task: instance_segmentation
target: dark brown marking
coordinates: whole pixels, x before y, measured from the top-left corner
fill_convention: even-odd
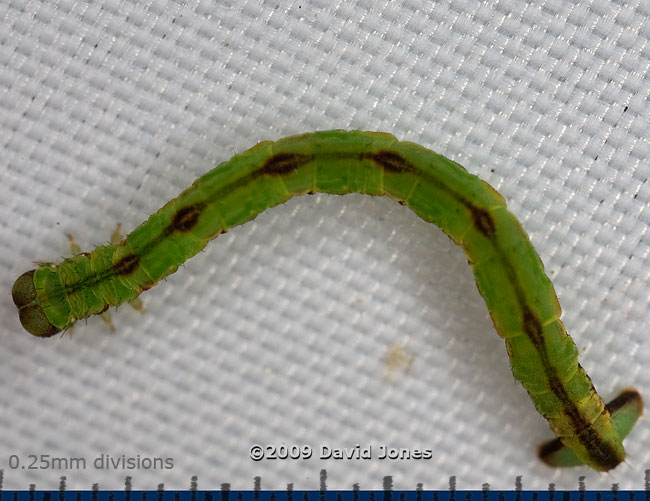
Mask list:
[[[564,446],[559,438],[555,438],[557,439],[550,440],[540,445],[538,449],[538,456],[543,459],[555,453],[564,447]]]
[[[625,458],[620,456],[615,449],[606,442],[602,441],[593,427],[591,425],[578,435],[578,440],[584,445],[590,456],[596,463],[606,471],[616,467]]]
[[[314,158],[308,155],[303,155],[288,153],[278,153],[269,158],[261,168],[261,172],[272,175],[285,175],[294,171],[302,165],[306,164]]]
[[[578,435],[580,442],[584,445],[592,459],[605,471],[616,467],[622,460],[610,446],[603,443],[590,442],[589,440],[594,440],[593,436],[586,437],[584,433]],[[556,438],[545,443],[539,446],[538,451],[538,456],[544,461],[548,463],[552,455],[561,450],[564,446],[560,439]]]
[[[152,288],[155,284],[156,283],[148,283],[139,287],[139,289],[138,294],[139,294]]]
[[[393,173],[412,172],[415,170],[412,165],[401,156],[399,154],[392,151],[384,150],[361,156],[366,157],[371,159],[386,171]]]
[[[530,309],[527,306],[524,310],[523,321],[523,329],[534,345],[537,351],[541,352],[544,348],[543,329],[541,323]],[[552,386],[552,381],[549,380]]]
[[[477,230],[490,239],[495,233],[495,224],[493,219],[490,213],[486,210],[482,208],[477,207],[471,204],[468,204],[468,207],[471,212],[473,223]]]
[[[562,382],[555,374],[551,374],[548,379],[550,388],[562,403],[564,406],[563,412],[568,416],[572,423],[572,427],[578,436],[585,434],[595,436],[592,438],[597,438],[597,435],[593,429],[592,425],[581,415],[578,409],[571,401]]]
[[[640,394],[636,390],[632,389],[628,389],[623,391],[606,405],[607,410],[611,413],[615,412],[627,404],[632,401],[636,401],[637,405],[642,405],[642,400]]]
[[[611,413],[615,412],[625,405],[632,401],[641,401],[640,393],[633,389],[628,389],[623,391],[615,398],[606,404],[606,411]],[[544,460],[560,450],[564,447],[560,439],[557,438],[546,442],[538,447],[538,456]],[[604,456],[605,461],[600,463],[605,467],[612,468],[618,465],[621,459],[616,456],[615,451],[601,451],[597,456],[601,462]],[[586,436],[579,435],[579,438],[589,440]],[[558,381],[554,383],[558,386]],[[590,450],[590,454],[594,454]]]
[[[563,385],[561,381],[557,377],[555,374],[549,376],[549,385],[556,396],[562,401],[567,400],[567,395]]]
[[[593,424],[586,420],[577,407],[571,402],[562,382],[553,374],[549,376],[549,383],[552,390],[564,406],[563,411],[570,420],[577,437],[595,463],[608,470],[617,466],[624,459],[619,456],[614,448],[602,440],[593,426]],[[592,387],[592,392],[596,391]]]
[[[131,274],[136,270],[139,265],[139,257],[135,254],[128,254],[120,259],[114,266],[113,268],[117,276],[122,276]]]
[[[540,356],[549,385],[552,391],[561,403],[563,411],[570,423],[576,437],[583,446],[594,463],[605,469],[611,469],[623,460],[612,445],[604,441],[592,424],[581,414],[576,404],[572,402],[562,382],[557,376],[554,367],[548,358],[545,343],[542,324],[526,303],[525,296],[518,283],[512,266],[504,260],[505,265],[510,279],[517,291],[517,296],[523,312],[522,325],[523,330],[531,341]],[[494,244],[499,253],[503,256],[503,252],[496,241]],[[591,393],[596,394],[592,385]],[[579,370],[584,373],[583,369],[578,365]],[[467,202],[464,202],[467,207],[471,209]]]
[[[201,213],[201,208],[194,205],[191,206],[183,207],[176,212],[168,228],[170,231],[187,232],[194,228],[197,224]]]
[[[236,188],[245,185],[261,175],[275,175],[280,176],[289,174],[296,169],[314,160],[315,156],[283,152],[274,155],[256,170],[249,173],[213,194],[203,202],[194,204],[195,208],[200,211],[208,204]],[[138,259],[134,256],[125,256],[117,264],[97,272],[91,277],[66,285],[65,290],[67,294],[72,294],[86,287],[93,287],[98,283],[115,275],[125,275],[134,271],[139,264]],[[388,170],[408,170],[417,173],[417,169],[413,165],[409,164],[398,155],[389,151],[381,151],[375,154],[336,153],[324,156],[330,158],[351,159],[355,157],[373,159]],[[160,234],[138,250],[139,256],[145,256],[160,244],[165,238],[174,233],[177,229],[174,225],[174,219],[178,224],[178,229],[189,227],[192,218],[189,213],[184,216],[179,209],[170,223]],[[117,247],[123,247],[127,244],[126,240],[122,240]]]

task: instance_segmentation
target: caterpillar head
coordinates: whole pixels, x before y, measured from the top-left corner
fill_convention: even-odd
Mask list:
[[[38,337],[50,337],[60,332],[60,329],[53,325],[47,318],[43,309],[38,301],[33,278],[35,270],[31,270],[21,275],[15,282],[12,291],[12,297],[15,304],[18,308],[20,321],[23,327],[31,334]]]

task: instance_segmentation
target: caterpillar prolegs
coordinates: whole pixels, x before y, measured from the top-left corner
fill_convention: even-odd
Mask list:
[[[387,133],[334,130],[303,134],[261,143],[219,165],[154,214],[119,243],[99,247],[55,264],[43,264],[17,278],[12,291],[23,327],[35,336],[48,337],[71,327],[77,321],[133,299],[171,273],[218,235],[297,195],[313,193],[386,195],[411,208],[421,219],[437,225],[464,250],[497,332],[505,341],[514,377],[523,384],[539,412],[546,418],[559,440],[541,446],[540,457],[553,467],[583,463],[601,472],[615,467],[626,457],[622,441],[642,412],[642,398],[634,389],[625,390],[607,406],[596,392],[591,381],[578,362],[578,350],[560,320],[561,310],[554,290],[541,261],[519,221],[507,210],[505,200],[489,184],[468,173],[462,166],[417,144],[399,141]]]

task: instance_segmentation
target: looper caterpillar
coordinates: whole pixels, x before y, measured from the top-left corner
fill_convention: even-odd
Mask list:
[[[45,263],[17,278],[12,293],[23,327],[35,336],[48,337],[71,327],[78,320],[104,311],[136,297],[176,270],[178,266],[223,232],[252,219],[266,209],[287,201],[292,196],[318,192],[344,194],[355,192],[373,195],[386,195],[411,208],[419,217],[440,227],[465,252],[498,334],[504,338],[514,377],[523,384],[537,408],[560,439],[541,446],[540,457],[552,466],[567,466],[583,463],[601,472],[616,467],[625,457],[622,441],[642,412],[641,396],[630,388],[606,406],[578,361],[578,350],[560,320],[561,308],[542,263],[520,223],[507,209],[505,200],[493,188],[451,160],[411,142],[400,142],[387,133],[336,130],[309,133],[260,143],[208,172],[118,243],[99,247],[90,253],[82,253],[57,264]]]

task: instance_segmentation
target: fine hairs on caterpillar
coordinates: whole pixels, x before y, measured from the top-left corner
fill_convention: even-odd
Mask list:
[[[540,446],[539,457],[550,466],[586,465],[598,471],[608,471],[626,458],[622,442],[642,412],[643,402],[637,390],[625,389],[606,406],[578,361],[578,349],[560,321],[561,309],[554,290],[541,261],[519,221],[507,210],[505,200],[488,184],[445,157],[416,144],[399,141],[387,133],[335,130],[308,133],[261,143],[212,169],[118,243],[99,247],[89,253],[81,253],[58,264],[44,263],[17,278],[12,293],[23,327],[34,336],[49,337],[72,326],[75,322],[133,299],[163,279],[220,234],[297,195],[313,193],[386,195],[411,208],[420,218],[441,228],[465,253],[499,336],[504,338],[514,377],[524,385],[538,411],[545,417],[558,438]]]

